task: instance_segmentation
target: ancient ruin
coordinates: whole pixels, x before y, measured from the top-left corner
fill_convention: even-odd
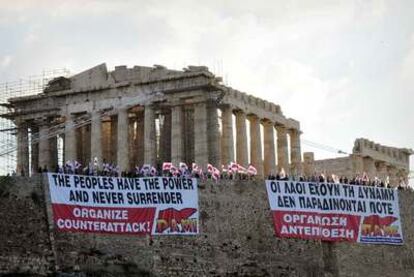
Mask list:
[[[129,69],[125,66],[117,66],[114,71],[108,71],[104,63],[68,78],[62,77],[56,78],[49,83],[44,92],[40,94],[9,99],[11,112],[2,116],[14,121],[17,127],[17,175],[27,175],[40,167],[51,169],[56,168],[58,161],[77,160],[85,165],[96,156],[99,162],[106,161],[116,162],[122,172],[143,164],[159,165],[164,161],[196,163],[204,167],[209,163],[219,168],[224,164],[234,161],[245,166],[251,163],[256,167],[260,176],[273,173],[282,168],[293,174],[301,174],[301,163],[300,126],[298,121],[284,116],[280,106],[238,91],[222,84],[221,78],[214,76],[205,66],[189,66],[182,71],[170,70],[158,64],[153,67],[135,66]]]
[[[314,160],[314,154],[311,152],[305,152],[303,166],[305,175],[310,176],[316,172],[324,172],[329,175],[334,174],[341,176],[345,176],[349,178],[353,178],[357,175],[361,175],[365,172],[371,179],[377,177],[384,180],[388,177],[391,185],[396,187],[402,181],[408,184],[408,175],[410,171],[409,162],[409,157],[414,153],[412,149],[384,146],[364,138],[360,138],[355,140],[353,151],[348,157],[320,160]]]

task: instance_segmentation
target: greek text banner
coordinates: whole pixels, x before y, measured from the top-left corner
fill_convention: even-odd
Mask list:
[[[282,237],[309,239],[317,239],[327,241],[351,241],[365,243],[402,244],[403,242],[399,209],[398,190],[366,186],[357,186],[341,184],[267,180],[266,185],[270,207],[271,208],[276,235]]]

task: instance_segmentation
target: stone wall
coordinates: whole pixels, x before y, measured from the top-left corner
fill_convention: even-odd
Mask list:
[[[353,164],[352,157],[343,157],[339,158],[320,160],[315,160],[313,163],[314,173],[319,173],[324,172],[327,176],[331,176],[331,174],[334,174],[340,176],[346,176],[349,178],[351,178],[355,176],[355,172]]]
[[[220,184],[202,183],[199,188],[200,204],[200,235],[189,237],[144,237],[48,232],[52,226],[47,221],[46,214],[51,211],[47,207],[48,200],[42,197],[42,187],[39,180],[31,179],[11,179],[1,182],[0,222],[0,274],[30,273],[34,275],[46,275],[56,271],[63,277],[65,272],[76,276],[269,276],[414,276],[414,241],[412,204],[414,199],[414,193],[406,191],[400,194],[405,244],[399,247],[393,246],[364,245],[344,243],[335,244],[301,240],[275,238],[265,188],[263,181],[228,181]]]

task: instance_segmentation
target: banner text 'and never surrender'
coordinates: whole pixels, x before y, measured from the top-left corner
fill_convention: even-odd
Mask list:
[[[176,178],[155,178],[151,177],[147,178],[125,178],[84,176],[76,175],[64,175],[52,174],[55,187],[70,188],[69,195],[69,202],[76,203],[90,203],[108,205],[143,205],[147,206],[153,204],[183,204],[183,198],[182,193],[178,190],[194,190],[194,185],[192,179]]]
[[[60,231],[127,234],[140,234],[169,235],[173,234],[182,235],[198,234],[198,195],[197,180],[189,178],[161,177],[135,178],[122,178],[102,176],[88,176],[57,174],[49,173],[48,177],[54,220],[57,227]]]

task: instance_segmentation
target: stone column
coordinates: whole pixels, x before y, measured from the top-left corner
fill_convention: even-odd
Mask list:
[[[37,173],[39,166],[39,145],[37,140],[39,136],[39,130],[38,126],[32,126],[31,129],[31,169],[33,174]]]
[[[314,164],[314,153],[312,152],[305,152],[304,154],[303,171],[305,176],[307,177],[311,177],[315,173]]]
[[[388,174],[390,182],[390,187],[394,188],[398,186],[399,184],[399,182],[397,174],[398,171],[396,167],[392,166],[390,166],[386,169],[388,170]]]
[[[171,162],[177,166],[179,162],[184,161],[184,143],[183,136],[184,130],[183,126],[184,122],[182,106],[172,106],[171,121]]]
[[[93,160],[97,157],[99,169],[101,166],[103,161],[102,140],[102,124],[101,115],[99,111],[94,111],[91,115],[91,137],[90,135],[91,144],[90,142],[91,148],[91,159]]]
[[[155,118],[155,114],[154,109],[152,105],[148,105],[146,106],[145,107],[144,116],[145,120],[144,125],[144,163],[147,164],[154,165],[155,167],[156,157],[156,141]]]
[[[226,165],[230,163],[235,161],[234,154],[233,128],[233,121],[232,114],[233,116],[232,110],[230,106],[226,106],[221,109],[222,111],[221,118],[222,116],[222,130],[221,145],[222,163]]]
[[[58,148],[57,139],[57,135],[54,135],[49,138],[49,160],[48,167],[49,171],[56,171],[58,164],[58,151],[57,146]]]
[[[172,132],[172,116],[171,111],[167,110],[163,110],[161,116],[163,119],[161,125],[161,119],[160,122],[160,132],[159,145],[158,164],[162,164],[162,162],[167,161],[171,161],[171,154]]]
[[[246,121],[246,115],[245,113],[241,111],[237,111],[236,114],[236,159],[237,163],[243,166],[246,166],[248,162],[248,158],[247,153],[248,153],[247,142]]]
[[[262,147],[262,143],[260,126],[260,122],[259,118],[255,115],[249,115],[250,127],[250,162],[257,170],[257,174],[262,177],[263,175],[263,168]]]
[[[115,163],[117,160],[117,150],[118,140],[117,142],[118,134],[118,121],[117,116],[119,115],[114,115],[116,116],[111,116],[110,133],[110,160],[108,160],[112,163]]]
[[[121,172],[126,172],[130,169],[128,168],[129,164],[128,145],[129,145],[128,132],[128,126],[129,122],[128,113],[128,109],[124,108],[118,109],[117,139],[117,164]]]
[[[16,174],[20,176],[29,176],[29,156],[28,149],[29,151],[28,142],[28,133],[27,124],[24,122],[20,122],[18,123],[17,124],[17,159]]]
[[[275,150],[274,129],[274,123],[267,120],[263,122],[264,128],[264,175],[267,176],[271,174],[275,175],[276,173],[276,167]]]
[[[288,150],[287,133],[286,128],[283,126],[278,125],[276,126],[277,132],[277,144],[278,164],[278,169],[279,173],[282,168],[285,170],[286,174],[289,174]]]
[[[111,124],[110,117],[104,117],[106,118],[102,118],[102,123],[101,121],[102,127],[102,163],[111,161]]]
[[[43,171],[46,167],[49,171],[53,170],[50,166],[50,159],[51,155],[50,150],[50,142],[49,138],[48,138],[50,125],[47,121],[43,121],[39,126],[39,165],[42,169]]]
[[[65,127],[65,139],[64,150],[64,154],[66,161],[64,161],[64,163],[69,160],[72,161],[77,159],[76,154],[77,147],[76,140],[76,131],[75,127],[74,116],[72,115],[68,115],[66,116]]]
[[[136,165],[142,166],[144,162],[144,152],[145,136],[144,138],[145,121],[144,112],[142,111],[143,112],[139,112],[135,115],[137,116],[136,137],[135,142],[136,152],[135,152],[137,156],[136,161]]]
[[[301,176],[302,174],[302,161],[301,152],[300,135],[300,131],[295,129],[290,129],[289,131],[290,137],[291,157],[291,173],[292,175]]]
[[[198,103],[194,105],[194,158],[195,162],[205,170],[207,168],[208,158],[208,149],[207,140],[208,142],[207,133],[207,106],[205,102],[201,102],[203,103]]]
[[[209,163],[216,167],[221,169],[221,164],[220,143],[220,139],[219,124],[218,120],[217,106],[215,102],[211,101],[208,105],[208,120],[207,124],[208,134],[208,149],[209,157],[208,159]]]
[[[381,179],[383,181],[385,181],[387,176],[388,176],[387,169],[387,164],[384,162],[378,162],[377,169],[378,175],[377,177]]]

